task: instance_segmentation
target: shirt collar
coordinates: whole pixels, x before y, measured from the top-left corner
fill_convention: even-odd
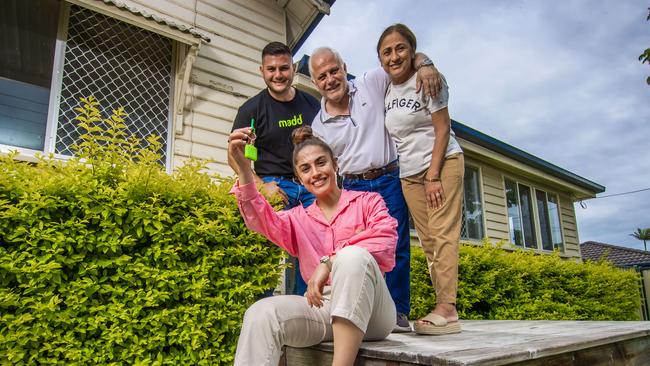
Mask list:
[[[319,113],[319,117],[322,122],[325,123],[329,121],[340,116],[332,116],[327,113],[326,108],[326,101],[325,97],[321,97],[321,108]],[[348,98],[350,99],[349,104],[350,114],[352,114],[352,108],[354,96],[357,90],[354,80],[347,80],[348,86]]]
[[[325,224],[329,226],[330,224],[334,222],[340,213],[359,197],[363,195],[366,192],[358,191],[352,191],[343,189],[341,193],[338,204],[337,205],[337,209],[330,222],[328,223],[319,207],[317,205],[315,200],[313,204],[306,208],[308,215],[320,222]]]

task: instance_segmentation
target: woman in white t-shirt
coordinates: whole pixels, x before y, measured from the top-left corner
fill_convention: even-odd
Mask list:
[[[377,50],[382,66],[391,78],[391,84],[385,98],[386,117],[385,126],[396,143],[400,161],[400,177],[404,195],[415,224],[417,232],[428,261],[430,274],[436,293],[436,307],[425,317],[415,322],[414,327],[416,334],[441,334],[458,333],[461,329],[456,308],[456,298],[458,278],[458,253],[460,236],[463,189],[464,163],[463,154],[452,130],[447,106],[448,98],[448,88],[445,81],[435,100],[421,92],[416,92],[416,71],[423,63],[415,66],[416,38],[409,28],[402,24],[395,24],[385,30],[378,41]]]

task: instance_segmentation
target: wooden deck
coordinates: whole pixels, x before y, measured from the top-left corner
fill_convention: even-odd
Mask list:
[[[420,336],[413,333],[401,334],[392,334],[382,342],[363,342],[355,365],[360,366],[467,365],[545,365],[584,365],[588,366],[611,365],[650,365],[650,322],[582,321],[462,321],[463,333],[441,336]],[[287,347],[281,366],[331,366],[333,343],[324,343],[310,348],[299,349]]]

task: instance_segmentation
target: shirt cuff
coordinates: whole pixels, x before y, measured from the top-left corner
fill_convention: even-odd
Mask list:
[[[248,201],[252,200],[258,196],[257,185],[256,187],[255,181],[244,185],[240,185],[239,180],[236,180],[235,183],[230,191],[230,193],[235,195],[239,201]]]

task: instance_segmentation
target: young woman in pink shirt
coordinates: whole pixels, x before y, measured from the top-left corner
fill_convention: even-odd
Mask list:
[[[234,365],[277,365],[281,356],[281,346],[306,347],[325,341],[334,341],[333,366],[353,365],[360,343],[364,340],[381,340],[392,332],[396,315],[394,304],[382,275],[394,267],[397,223],[390,215],[381,197],[376,193],[341,190],[337,184],[337,164],[328,145],[312,135],[310,127],[303,127],[294,132],[294,150],[293,161],[296,177],[317,199],[307,208],[299,206],[287,211],[276,212],[257,190],[249,160],[244,157],[244,147],[254,137],[250,127],[233,131],[230,136],[228,153],[239,169],[239,179],[231,191],[236,195],[240,211],[249,229],[258,232],[299,260],[301,275],[309,286],[304,296],[289,295],[270,297],[258,301],[246,311],[236,353]]]

